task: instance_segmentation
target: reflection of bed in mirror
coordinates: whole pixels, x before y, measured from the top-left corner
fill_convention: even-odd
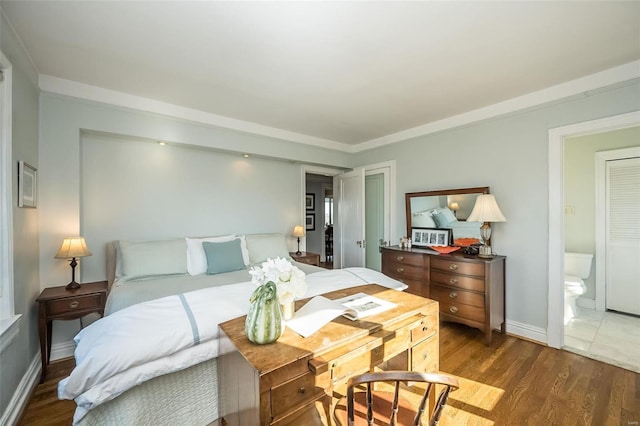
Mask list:
[[[467,222],[466,218],[470,215],[478,195],[489,193],[489,187],[475,187],[458,189],[405,193],[406,211],[407,235],[411,235],[413,228],[429,228],[452,229],[453,244],[460,245],[467,245],[476,238],[481,243],[480,227],[483,223],[477,222]]]

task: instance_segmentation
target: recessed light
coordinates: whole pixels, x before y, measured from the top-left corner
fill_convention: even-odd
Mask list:
[[[251,156],[248,154],[243,154],[244,159],[245,158],[249,158]]]
[[[162,141],[158,141],[158,144],[162,146],[168,145],[167,144],[167,142]]]

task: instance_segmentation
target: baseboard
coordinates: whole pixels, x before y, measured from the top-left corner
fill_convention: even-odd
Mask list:
[[[50,359],[51,361],[70,357],[74,355],[75,347],[75,343],[72,341],[66,341],[68,342],[63,342],[52,345]]]
[[[33,359],[22,379],[18,385],[9,403],[7,408],[0,419],[0,425],[15,425],[17,424],[29,401],[32,392],[38,384],[39,382],[41,370],[41,360],[39,352]]]
[[[547,344],[547,334],[545,329],[539,327],[535,327],[530,325],[513,321],[506,321],[506,333],[522,338],[526,340],[530,340],[538,343]]]
[[[595,300],[591,299],[582,298],[578,298],[577,300],[576,298],[576,305],[583,308],[594,310],[596,309],[596,305]]]

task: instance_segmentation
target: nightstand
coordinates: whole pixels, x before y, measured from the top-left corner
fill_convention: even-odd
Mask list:
[[[90,313],[104,314],[108,286],[106,281],[82,284],[79,289],[66,290],[65,286],[45,288],[37,299],[39,306],[39,333],[41,352],[42,370],[40,383],[43,383],[46,377],[46,370],[50,360],[52,328],[52,320],[69,320],[78,319]]]
[[[320,255],[315,253],[307,252],[302,252],[299,255],[294,252],[291,252],[290,255],[295,261],[302,263],[310,264],[311,265],[320,266]]]

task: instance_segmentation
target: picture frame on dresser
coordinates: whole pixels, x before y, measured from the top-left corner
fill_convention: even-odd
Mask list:
[[[412,245],[421,247],[442,246],[449,246],[451,239],[451,229],[441,228],[425,228],[416,227],[412,228],[411,237]]]

